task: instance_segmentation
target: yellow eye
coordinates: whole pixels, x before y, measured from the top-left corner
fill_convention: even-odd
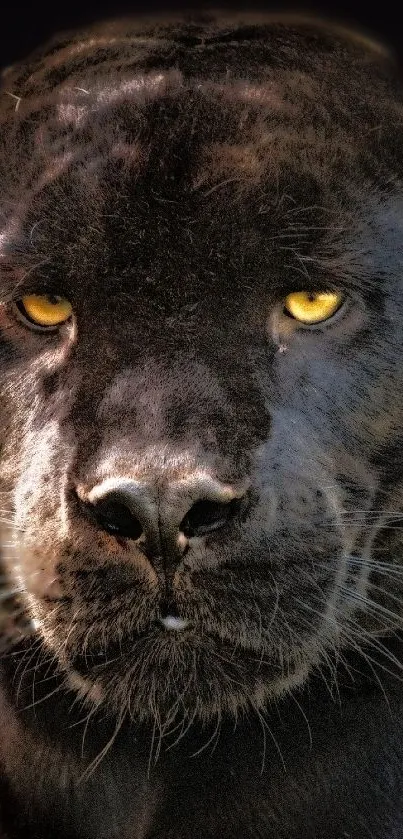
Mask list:
[[[284,304],[285,309],[293,318],[304,323],[311,324],[320,322],[329,319],[340,307],[343,300],[341,294],[330,292],[319,292],[302,291],[289,294],[286,298]]]
[[[18,306],[21,312],[32,322],[36,325],[44,327],[49,327],[58,326],[68,320],[72,313],[72,307],[69,301],[65,298],[54,295],[29,295],[24,297],[19,301]]]

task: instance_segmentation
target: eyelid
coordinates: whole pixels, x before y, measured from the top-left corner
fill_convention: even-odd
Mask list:
[[[27,282],[12,289],[9,295],[9,302],[16,303],[26,297],[34,295],[37,296],[51,296],[68,297],[60,287],[55,288],[49,284],[44,284],[38,285],[38,282],[31,282],[27,281]]]

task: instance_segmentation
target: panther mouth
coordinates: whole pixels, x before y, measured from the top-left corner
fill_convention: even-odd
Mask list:
[[[180,632],[187,628],[189,624],[188,620],[175,615],[168,614],[164,617],[160,618],[160,622],[165,629],[171,631],[175,631]]]
[[[133,655],[133,651],[144,640],[149,641],[153,639],[163,642],[164,636],[169,636],[174,644],[174,635],[189,637],[189,633],[184,630],[191,630],[192,624],[188,619],[178,614],[172,607],[170,611],[164,606],[160,608],[160,613],[145,630],[129,634],[121,640],[108,642],[101,648],[88,650],[78,653],[73,653],[70,658],[70,664],[76,672],[83,676],[94,672],[99,673],[110,666],[115,665],[128,659]]]

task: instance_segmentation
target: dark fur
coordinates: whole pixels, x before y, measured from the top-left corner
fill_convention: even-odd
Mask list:
[[[382,47],[320,22],[205,13],[179,19],[125,21],[64,38],[5,74],[1,96],[0,383],[0,530],[5,597],[11,606],[3,619],[0,706],[1,821],[7,839],[175,839],[258,839],[396,839],[403,836],[402,623],[403,403],[403,89],[392,59]],[[106,533],[75,494],[110,476],[137,478],[156,494],[159,531],[142,544]],[[225,526],[193,541],[181,557],[168,523],[192,507],[177,481],[200,470],[244,493]],[[30,329],[16,319],[13,304],[28,293],[53,293],[72,301],[75,321],[48,335]],[[282,311],[286,294],[301,289],[341,291],[345,306],[332,320],[305,328]],[[189,629],[165,631],[158,620],[166,610],[188,618]]]

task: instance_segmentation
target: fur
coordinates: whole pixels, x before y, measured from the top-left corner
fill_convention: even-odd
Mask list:
[[[403,90],[393,58],[382,45],[323,21],[274,16],[208,12],[112,22],[58,38],[4,75],[0,104],[0,544],[4,600],[0,678],[0,823],[7,839],[158,839],[263,837],[267,839],[391,839],[403,836],[402,628],[403,410],[403,155]],[[334,317],[314,325],[298,323],[283,307],[287,295],[300,290],[336,292],[343,303]],[[58,295],[71,301],[72,316],[56,330],[42,331],[21,317],[21,300],[32,294]]]

